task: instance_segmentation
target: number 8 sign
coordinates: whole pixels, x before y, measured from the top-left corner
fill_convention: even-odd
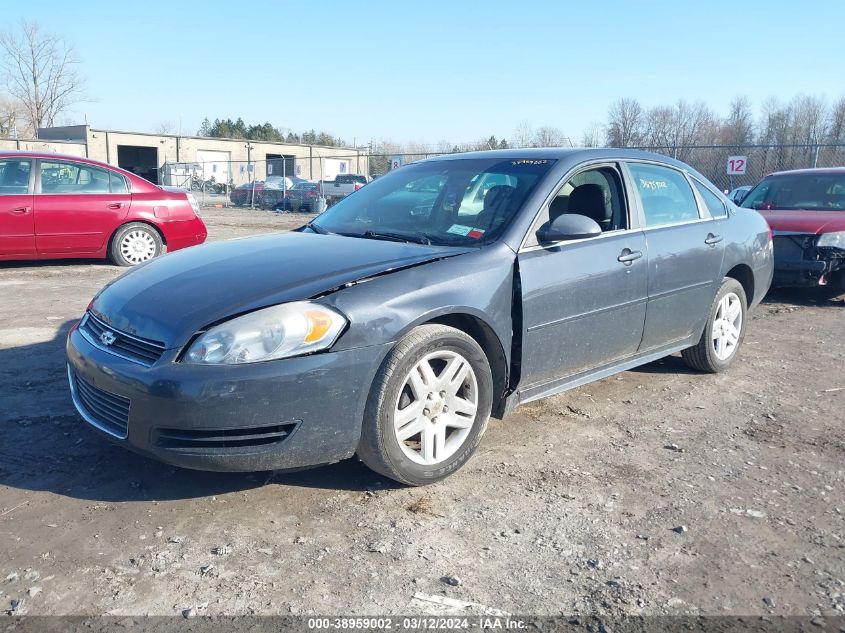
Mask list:
[[[727,175],[743,175],[746,173],[747,157],[745,156],[729,156],[727,160]]]

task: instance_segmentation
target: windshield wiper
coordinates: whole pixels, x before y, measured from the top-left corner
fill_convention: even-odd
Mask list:
[[[324,228],[312,222],[308,222],[305,226],[309,229],[316,233],[324,235],[332,234],[331,232]]]
[[[421,235],[413,235],[397,233],[373,231],[366,231],[360,236],[371,239],[380,239],[404,242],[431,245],[431,241],[428,237]]]

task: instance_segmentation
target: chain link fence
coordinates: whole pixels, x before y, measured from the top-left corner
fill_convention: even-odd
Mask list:
[[[347,154],[336,156],[318,156],[301,158],[290,156],[271,159],[239,161],[228,160],[178,162],[165,162],[157,171],[158,182],[164,186],[176,187],[192,191],[202,206],[238,206],[271,209],[280,207],[283,200],[288,197],[288,192],[299,183],[314,183],[319,186],[314,190],[316,197],[327,197],[331,203],[334,182],[360,174],[366,178],[369,171],[367,154],[352,156]]]
[[[634,148],[674,157],[688,164],[704,175],[715,185],[725,192],[740,186],[753,185],[771,172],[804,168],[845,166],[845,145],[807,144],[803,145],[689,146],[681,147],[642,147]],[[423,153],[371,154],[369,158],[370,176],[378,177],[396,167],[427,158],[445,154],[436,152]],[[735,159],[732,170],[744,172],[729,174],[729,158],[741,159],[742,165]]]

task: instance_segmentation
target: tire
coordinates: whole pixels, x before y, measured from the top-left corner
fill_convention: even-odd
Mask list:
[[[724,278],[708,313],[707,321],[699,343],[682,351],[682,357],[686,364],[692,368],[709,373],[716,373],[726,370],[735,360],[744,338],[747,320],[747,299],[742,285],[733,278]],[[733,309],[729,306],[739,306],[739,322],[733,315]],[[717,321],[721,321],[720,326],[724,335],[720,336],[717,327]],[[728,319],[716,319],[724,314],[727,309]],[[719,337],[714,339],[714,333]]]
[[[368,398],[357,455],[370,469],[406,485],[427,485],[443,479],[456,471],[469,460],[485,431],[491,411],[493,389],[492,376],[487,356],[475,340],[460,330],[442,325],[424,325],[414,329],[399,341],[384,360],[375,378]],[[396,414],[404,413],[409,421],[401,422],[403,430],[397,431],[395,426]],[[463,375],[459,383],[441,383],[448,373],[455,377]],[[429,367],[428,384],[419,369],[424,363]],[[400,442],[399,434],[408,435]],[[409,436],[417,428],[422,430]]]
[[[110,243],[109,250],[110,259],[114,264],[127,267],[136,265],[159,256],[164,252],[164,243],[158,231],[149,225],[138,222],[133,222],[121,226],[115,233]]]

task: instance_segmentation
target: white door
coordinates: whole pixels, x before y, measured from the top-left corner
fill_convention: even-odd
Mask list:
[[[215,183],[228,184],[230,179],[230,152],[211,150],[197,150],[197,162],[201,163],[202,169],[203,179],[207,181],[214,177]]]

